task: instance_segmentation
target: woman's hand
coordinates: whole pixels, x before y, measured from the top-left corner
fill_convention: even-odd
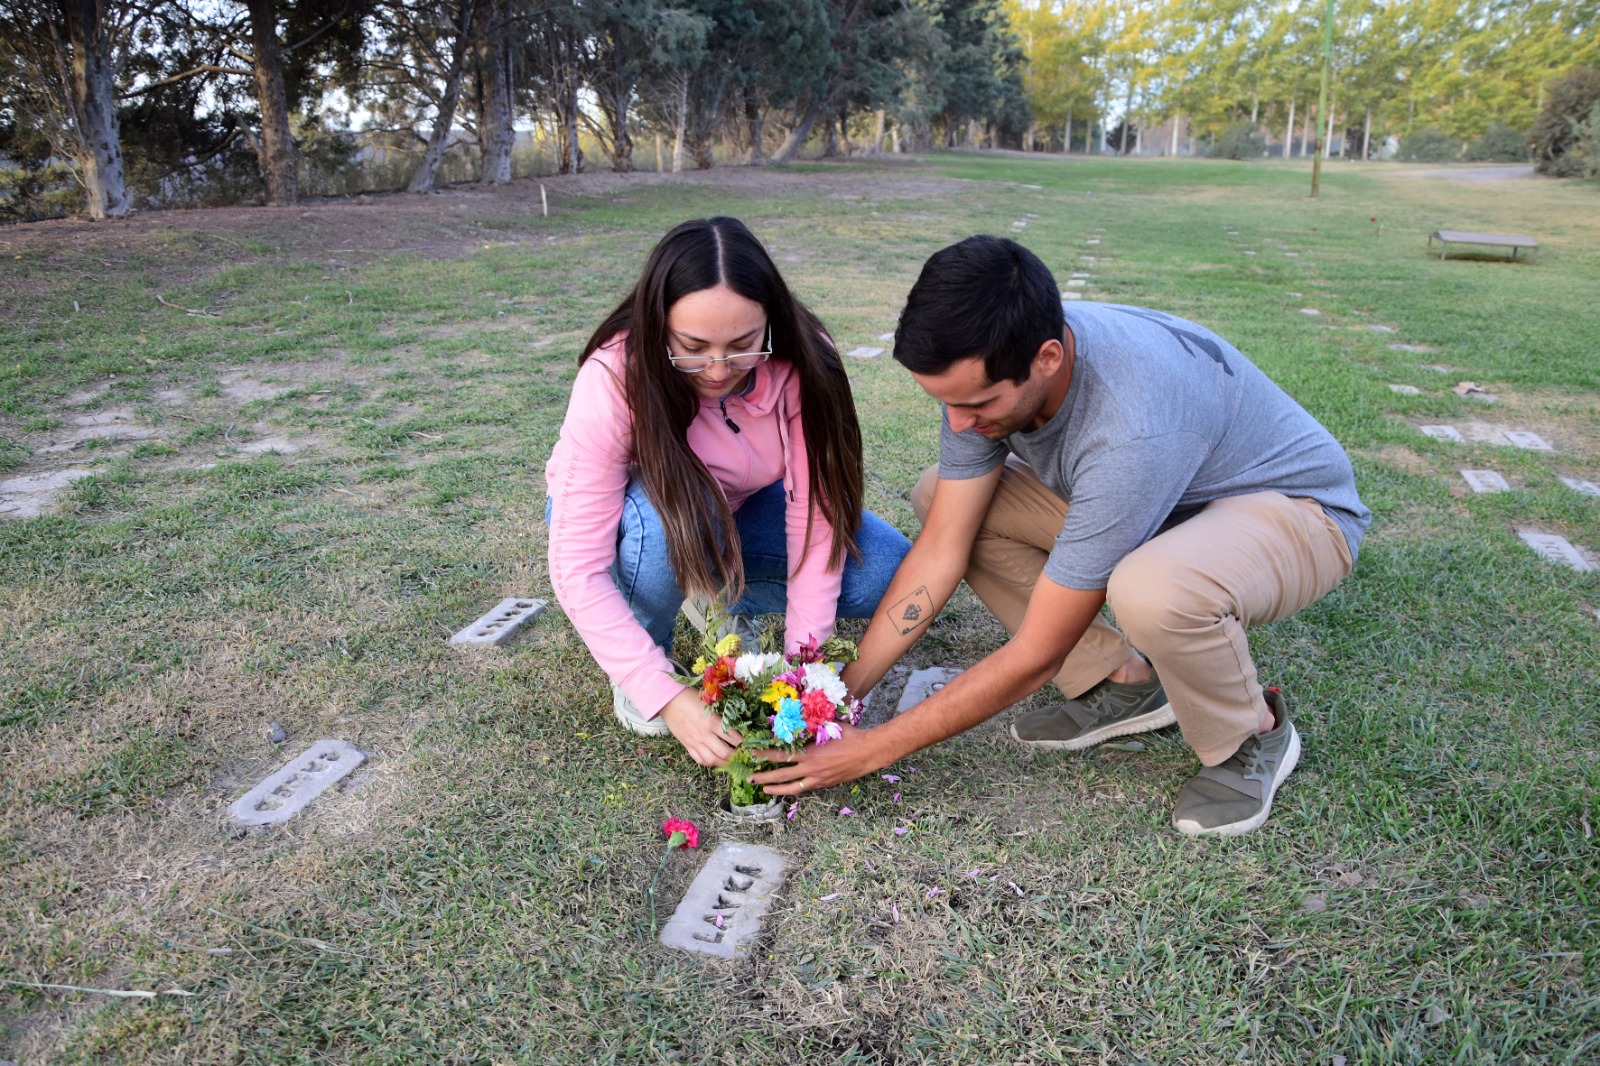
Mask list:
[[[659,715],[695,762],[703,766],[716,767],[725,765],[742,739],[741,734],[726,732],[720,718],[709,711],[701,699],[697,688],[686,687],[662,709]]]

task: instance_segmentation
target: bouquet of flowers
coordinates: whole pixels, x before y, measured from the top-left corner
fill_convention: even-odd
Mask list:
[[[754,757],[757,750],[776,749],[797,753],[808,743],[824,744],[843,735],[839,723],[858,724],[862,703],[850,695],[838,674],[838,666],[856,659],[855,643],[835,635],[819,644],[809,643],[790,656],[774,650],[771,631],[761,634],[760,646],[748,650],[738,632],[721,633],[726,616],[715,604],[707,614],[706,634],[690,675],[676,678],[684,684],[698,686],[709,712],[718,715],[727,731],[740,734],[743,740],[726,766],[720,769],[729,775],[731,806],[749,807],[768,798],[750,776],[771,765]]]

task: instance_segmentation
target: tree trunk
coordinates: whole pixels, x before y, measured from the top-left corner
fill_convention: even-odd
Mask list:
[[[886,110],[881,108],[876,111],[876,123],[874,143],[872,151],[876,154],[882,154],[886,130]]]
[[[1371,105],[1367,107],[1363,131],[1363,139],[1361,159],[1364,162],[1370,160]]]
[[[1063,143],[1064,154],[1071,155],[1071,143],[1073,119],[1070,111],[1064,123]]]
[[[71,0],[63,5],[71,44],[72,100],[80,148],[79,163],[86,190],[87,209],[91,218],[125,217],[130,209],[130,199],[126,189],[115,103],[115,89],[107,43],[101,30],[98,5],[95,0]]]
[[[1305,117],[1305,123],[1302,135],[1302,157],[1309,156],[1315,150],[1314,117],[1314,110],[1309,104]]]
[[[658,174],[664,172],[664,164],[662,138],[659,133],[654,134],[655,158],[655,169]]]
[[[1178,156],[1179,148],[1180,128],[1182,123],[1181,112],[1175,112],[1172,119],[1172,130],[1170,146],[1170,155],[1175,158]]]
[[[828,158],[833,158],[839,155],[838,133],[833,116],[830,116],[824,127],[824,140],[823,157]]]
[[[557,107],[560,124],[561,155],[560,174],[577,174],[582,172],[583,159],[579,139],[578,86],[569,79],[560,89],[557,95]]]
[[[1126,155],[1128,151],[1128,132],[1131,121],[1131,117],[1133,93],[1133,88],[1131,82],[1130,83],[1125,101],[1124,113],[1119,148],[1119,154]]]
[[[1286,160],[1292,157],[1293,140],[1295,121],[1295,100],[1291,98],[1285,132],[1283,158]]]
[[[686,130],[688,119],[688,77],[685,73],[680,84],[679,103],[672,166],[673,173],[679,173],[683,171]]]
[[[839,143],[842,155],[849,157],[855,153],[850,142],[848,127],[848,107],[841,107],[838,115],[839,137]]]
[[[512,154],[515,141],[513,120],[511,58],[506,39],[508,24],[502,2],[486,2],[476,21],[473,49],[481,102],[478,132],[482,165],[481,182],[488,184],[505,184],[511,181]]]
[[[764,124],[759,102],[746,90],[744,101],[745,118],[750,144],[747,161],[751,165],[760,166],[764,165],[763,150]]]
[[[254,76],[261,119],[261,151],[259,160],[265,181],[267,204],[292,204],[298,199],[298,163],[295,145],[290,131],[287,97],[283,74],[282,53],[277,30],[276,0],[244,0],[250,18]]]
[[[460,0],[450,68],[445,72],[445,85],[428,143],[422,159],[407,186],[407,192],[424,193],[433,188],[444,155],[449,146],[464,70],[468,39],[473,25],[475,0]]]
[[[788,163],[798,151],[808,137],[821,110],[822,100],[814,94],[800,123],[791,130],[783,143],[773,157],[773,162],[780,165]]]

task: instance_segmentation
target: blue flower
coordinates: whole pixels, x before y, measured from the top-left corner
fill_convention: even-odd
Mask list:
[[[801,701],[793,698],[785,698],[780,701],[778,713],[773,720],[773,733],[782,743],[792,743],[795,738],[803,734],[805,726]]]

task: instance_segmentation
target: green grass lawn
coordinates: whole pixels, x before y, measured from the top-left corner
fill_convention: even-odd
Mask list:
[[[46,514],[0,527],[0,1058],[22,1062],[1585,1063],[1600,1057],[1600,577],[1544,563],[1513,532],[1531,526],[1600,552],[1600,505],[1558,479],[1600,480],[1600,197],[1594,184],[1456,180],[1419,167],[1331,165],[1310,201],[1308,165],[948,156],[661,179],[549,179],[550,218],[533,186],[410,197],[0,230],[0,480],[86,469]],[[1025,751],[1005,738],[1007,715],[878,777],[802,799],[792,821],[751,829],[715,817],[720,782],[668,742],[639,741],[611,723],[608,685],[557,610],[514,648],[463,653],[444,640],[507,594],[552,597],[543,564],[543,473],[582,343],[672,223],[717,212],[744,218],[845,348],[880,343],[927,254],[974,231],[1014,235],[1091,298],[1149,305],[1197,319],[1232,340],[1328,426],[1349,450],[1375,521],[1352,578],[1309,611],[1252,633],[1262,674],[1289,694],[1307,751],[1264,830],[1234,841],[1190,841],[1169,828],[1171,802],[1198,764],[1173,730],[1071,756]],[[649,906],[667,815],[700,822],[703,852],[726,840],[760,840],[790,856],[791,878],[750,957],[729,965],[668,951],[652,941],[703,855],[673,854]],[[936,453],[936,407],[886,358],[852,365],[873,509],[914,533],[906,493]],[[320,737],[344,737],[371,754],[367,766],[283,829],[231,829],[227,803]],[[908,663],[970,666],[1005,635],[963,592]],[[1544,240],[1535,265],[1427,255],[1426,232],[1439,227],[1532,233]],[[1429,440],[1417,425],[1537,431],[1555,452]],[[1463,467],[1502,472],[1512,492],[1464,496]],[[25,987],[28,983],[161,992],[151,1001]],[[142,436],[91,435],[77,420],[115,413]],[[1493,405],[1451,391],[1465,379],[1499,397]]]

